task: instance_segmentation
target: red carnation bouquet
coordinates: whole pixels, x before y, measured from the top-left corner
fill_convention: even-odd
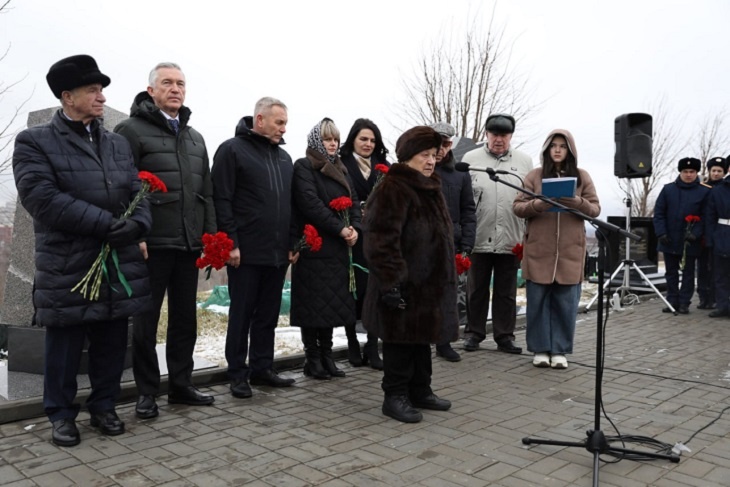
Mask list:
[[[343,196],[331,200],[329,204],[330,208],[338,212],[346,227],[350,227],[350,216],[349,211],[352,206],[352,201],[350,197]],[[349,266],[349,291],[353,293],[354,298],[357,299],[356,290],[356,285],[354,273],[354,266],[357,265],[353,263],[352,254],[352,247],[348,246]],[[359,266],[361,269],[365,269]]]
[[[523,257],[523,251],[524,249],[522,244],[521,243],[517,243],[512,249],[512,253],[516,255],[519,261],[522,261]]]
[[[455,259],[457,275],[460,275],[466,272],[470,268],[472,263],[470,259],[466,253],[460,253],[455,255]]]
[[[94,301],[98,300],[102,280],[102,276],[106,277],[107,282],[109,282],[109,278],[107,266],[107,259],[110,255],[115,268],[120,282],[126,291],[128,296],[132,296],[132,290],[119,267],[119,261],[116,249],[111,249],[108,243],[104,241],[100,253],[83,279],[71,290],[72,292],[77,290],[87,299]],[[140,171],[138,176],[141,181],[141,188],[137,193],[126,210],[118,219],[123,220],[129,218],[133,213],[137,207],[147,196],[153,192],[167,192],[167,188],[163,181],[153,174],[147,171]],[[112,290],[116,291],[113,286]]]
[[[699,222],[702,219],[696,215],[687,215],[684,219],[686,223],[684,239],[682,259],[681,259],[679,269],[684,270],[686,262],[686,254],[688,246],[696,239],[692,233],[692,230],[695,224]]]
[[[202,236],[203,248],[203,255],[195,261],[197,268],[206,270],[206,280],[209,279],[213,268],[219,270],[224,267],[230,257],[230,253],[233,249],[233,240],[229,238],[225,232],[219,232],[212,234],[207,233]]]
[[[310,224],[305,224],[302,236],[293,249],[293,253],[297,253],[306,248],[307,248],[312,252],[317,252],[321,249],[323,241],[315,227]]]

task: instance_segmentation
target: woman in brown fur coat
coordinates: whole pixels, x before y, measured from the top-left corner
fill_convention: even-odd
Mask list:
[[[449,410],[451,403],[436,396],[431,389],[431,344],[456,339],[458,324],[456,300],[456,276],[452,224],[441,190],[439,177],[434,173],[436,153],[441,144],[441,136],[429,127],[419,126],[406,131],[397,141],[396,152],[399,164],[394,164],[370,197],[366,212],[364,249],[370,272],[363,313],[363,323],[367,330],[376,334],[383,342],[384,375],[382,385],[385,395],[382,411],[385,415],[403,422],[419,422],[423,416],[417,409]]]

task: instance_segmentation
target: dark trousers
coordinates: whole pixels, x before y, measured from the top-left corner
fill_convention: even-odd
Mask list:
[[[201,253],[175,250],[149,250],[147,263],[151,287],[152,311],[134,316],[134,350],[133,369],[135,381],[140,395],[156,395],[160,390],[160,372],[156,350],[157,329],[162,305],[166,291],[168,298],[168,317],[166,351],[166,358],[170,390],[181,389],[191,385],[191,376],[193,369],[193,354],[197,336],[197,314],[196,302],[199,270],[194,264]]]
[[[429,344],[408,344],[383,342],[383,373],[382,388],[386,396],[393,396],[406,395],[412,398],[422,398],[432,393],[431,384],[432,369],[431,348]]]
[[[711,305],[715,303],[715,287],[713,275],[713,253],[711,248],[704,247],[697,259],[697,292],[701,303],[706,303],[707,305]]]
[[[276,267],[270,266],[241,265],[237,268],[227,266],[229,293],[231,300],[225,350],[229,377],[233,380],[247,379],[251,376],[273,367],[275,331],[278,321],[283,287],[287,266]],[[248,356],[248,366],[246,362]]]
[[[51,421],[76,418],[80,407],[74,400],[77,392],[77,376],[83,349],[87,338],[88,342],[89,375],[92,391],[86,402],[87,409],[93,414],[113,410],[120,391],[120,385],[127,345],[128,320],[124,319],[75,326],[46,328],[44,378],[44,406],[46,414]]]
[[[495,341],[515,340],[514,334],[516,323],[516,293],[518,260],[514,254],[475,253],[470,256],[472,264],[468,271],[467,292],[467,323],[464,336],[475,336],[480,342],[486,338],[486,324],[489,312],[490,296],[489,292],[490,282],[493,275],[492,318],[493,336]]]
[[[667,300],[675,309],[678,307],[689,307],[694,290],[695,270],[696,256],[686,256],[685,267],[682,272],[681,285],[680,284],[679,269],[682,256],[680,255],[664,253],[665,269],[665,276],[667,287]]]
[[[716,304],[718,310],[730,311],[730,256],[724,256],[713,253],[714,281],[714,288]]]

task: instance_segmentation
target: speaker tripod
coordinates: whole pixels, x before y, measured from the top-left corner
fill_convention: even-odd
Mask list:
[[[631,294],[632,288],[630,284],[630,273],[632,269],[640,276],[642,280],[664,303],[671,311],[674,315],[678,314],[674,308],[638,266],[635,261],[630,258],[630,239],[626,236],[625,245],[625,258],[617,267],[611,275],[608,281],[609,285],[618,274],[622,271],[624,271],[622,285],[616,289],[621,304],[627,295]],[[626,196],[625,201],[627,209],[626,224],[625,229],[628,234],[631,230],[631,215],[632,201],[630,195],[630,179],[627,184]],[[599,296],[597,292],[584,308],[587,313],[593,304]],[[599,280],[603,277],[599,273]]]

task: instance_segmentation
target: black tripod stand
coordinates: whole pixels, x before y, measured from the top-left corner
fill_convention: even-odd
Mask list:
[[[622,285],[616,289],[622,303],[627,295],[631,293],[632,289],[630,281],[630,271],[633,270],[640,276],[644,284],[648,285],[655,295],[661,299],[664,303],[672,312],[676,317],[677,313],[673,307],[645,274],[631,257],[630,252],[630,242],[627,236],[625,243],[625,258],[618,266],[611,275],[608,281],[610,284],[620,271],[624,271]],[[631,216],[632,202],[630,194],[630,186],[631,182],[629,179],[628,183],[625,200],[627,210],[626,223],[626,232],[630,232],[631,228]],[[588,303],[584,310],[588,312],[595,301],[598,297],[598,293]],[[645,288],[635,288],[642,291]]]
[[[651,452],[638,452],[633,450],[611,446],[601,430],[601,410],[603,366],[603,335],[602,331],[603,321],[604,291],[605,253],[605,236],[597,229],[599,245],[598,274],[598,296],[596,338],[596,361],[595,394],[594,406],[595,410],[593,430],[587,430],[587,438],[579,442],[573,442],[541,439],[526,437],[521,440],[524,445],[539,444],[584,448],[593,454],[593,486],[597,487],[599,483],[599,455],[608,453],[627,454],[635,454],[639,453],[644,457],[670,460],[675,463],[679,462],[679,456],[662,454]],[[568,208],[548,198],[502,180],[492,171],[487,170],[492,180],[506,185],[531,196],[545,201],[556,207],[569,212],[576,216],[609,233],[616,232],[630,239],[638,241],[640,237],[616,226],[588,216],[574,209]]]

